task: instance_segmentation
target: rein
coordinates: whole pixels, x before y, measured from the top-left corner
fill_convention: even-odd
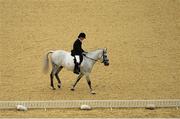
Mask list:
[[[99,61],[95,59],[89,57],[84,54],[82,55],[85,56],[85,57],[94,61]],[[103,53],[101,57],[103,57],[104,53],[104,50]]]
[[[85,55],[82,55],[89,59],[96,61],[98,61],[98,60],[91,58]]]

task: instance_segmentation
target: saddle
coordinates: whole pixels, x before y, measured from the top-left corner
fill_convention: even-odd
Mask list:
[[[73,50],[71,50],[71,56],[75,56],[75,51]]]

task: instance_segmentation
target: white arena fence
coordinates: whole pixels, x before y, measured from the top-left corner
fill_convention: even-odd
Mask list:
[[[17,105],[22,105],[27,107],[28,108],[65,108],[80,108],[81,105],[88,105],[92,107],[93,108],[139,108],[146,107],[149,105],[153,105],[156,107],[176,107],[176,108],[180,107],[180,99],[177,99],[173,100],[66,100],[48,101],[0,101],[0,109],[11,109],[16,108]]]

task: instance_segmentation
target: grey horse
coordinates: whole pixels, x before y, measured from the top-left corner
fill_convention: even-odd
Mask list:
[[[58,86],[59,88],[61,87],[61,83],[60,79],[58,75],[60,71],[64,68],[68,70],[73,72],[74,68],[74,58],[75,57],[71,56],[71,53],[66,51],[61,50],[57,50],[55,51],[51,51],[47,52],[47,53],[44,60],[44,72],[47,73],[49,68],[49,57],[48,59],[49,54],[51,54],[50,57],[52,65],[52,70],[50,74],[50,80],[52,89],[55,90],[55,88],[53,82],[53,77],[55,76],[58,82]],[[71,90],[74,91],[76,85],[83,76],[85,76],[90,89],[91,94],[95,94],[95,91],[92,89],[91,84],[90,76],[89,76],[95,63],[98,61],[101,61],[102,64],[103,62],[105,66],[108,66],[109,64],[109,60],[107,54],[107,49],[105,48],[101,49],[98,49],[94,51],[84,54],[82,64],[81,62],[80,69],[80,73],[75,82],[72,86]]]

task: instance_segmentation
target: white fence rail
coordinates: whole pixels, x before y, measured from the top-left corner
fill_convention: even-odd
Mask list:
[[[80,117],[82,118],[2,118],[3,119],[152,119],[150,118],[84,118]],[[178,118],[152,118],[155,119],[180,119]],[[0,118],[0,119],[1,119],[1,118]]]
[[[17,105],[22,105],[27,107],[28,108],[78,108],[82,105],[89,105],[93,108],[122,108],[126,107],[127,108],[142,107],[146,107],[149,105],[155,105],[155,107],[180,107],[180,100],[178,99],[174,100],[67,100],[49,101],[0,101],[0,109],[7,109],[16,108]]]

